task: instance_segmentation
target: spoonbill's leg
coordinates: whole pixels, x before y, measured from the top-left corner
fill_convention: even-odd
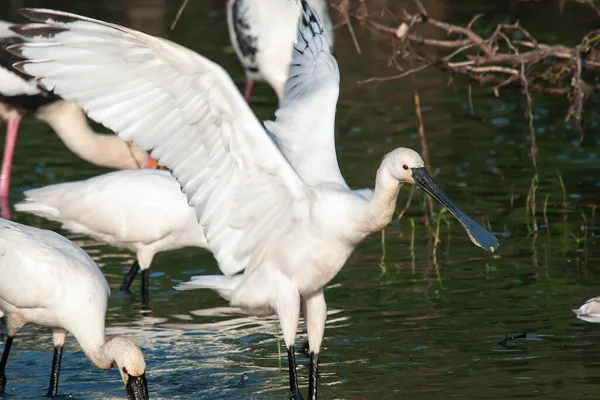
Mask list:
[[[0,394],[4,393],[6,383],[6,379],[5,370],[8,357],[12,344],[13,340],[13,336],[8,336],[4,346],[3,352],[0,361]]]
[[[8,197],[2,196],[0,196],[0,216],[5,219],[10,220],[11,218],[11,211],[9,205],[9,201]],[[0,333],[0,338],[2,337],[2,333]]]
[[[297,372],[297,368],[294,345],[300,311],[300,295],[294,287],[287,287],[285,286],[280,286],[276,302],[276,308],[288,354],[290,385],[290,400],[304,400],[299,390]]]
[[[63,329],[57,328],[53,330],[54,352],[52,366],[48,391],[46,397],[53,397],[57,395],[58,384],[60,371],[61,361],[63,348],[65,340],[67,335],[67,331]]]
[[[149,269],[144,269],[146,270],[142,270],[142,289],[141,287],[142,303],[146,307],[149,303]]]
[[[309,388],[309,400],[316,400],[318,388],[318,364],[320,348],[324,334],[327,310],[325,299],[322,290],[308,297],[303,299],[302,304],[303,313],[305,318],[308,336],[310,355]]]
[[[0,197],[8,197],[10,182],[10,176],[17,136],[19,125],[21,120],[21,116],[15,116],[8,120],[4,152],[1,171],[0,172]]]
[[[244,93],[244,97],[247,103],[250,103],[251,98],[251,94],[254,86],[254,81],[249,79],[246,82]]]
[[[4,342],[6,338],[6,334],[5,333],[7,330],[6,318],[7,317],[4,316],[0,317],[0,342]]]
[[[139,264],[137,260],[135,260],[126,276],[123,281],[120,287],[121,292],[122,291],[129,291],[129,289],[137,273],[140,268]]]

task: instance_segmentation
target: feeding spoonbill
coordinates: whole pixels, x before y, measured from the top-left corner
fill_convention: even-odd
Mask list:
[[[96,367],[107,370],[116,365],[126,386],[129,399],[149,399],[145,374],[146,366],[142,353],[132,341],[123,337],[105,337],[105,316],[110,290],[105,278],[96,264],[82,249],[55,232],[34,228],[0,218],[0,317],[7,316],[8,335],[0,362],[0,395],[4,392],[6,381],[5,371],[10,350],[16,333],[26,324],[35,324],[53,328],[54,354],[47,396],[55,396],[57,392],[63,346],[68,332],[76,338],[87,357]]]
[[[227,0],[227,20],[230,39],[236,54],[245,71],[246,77],[246,84],[244,92],[245,101],[250,102],[251,94],[255,81],[265,81],[274,89],[281,103],[283,96],[285,83],[288,77],[289,67],[292,57],[292,48],[296,39],[297,25],[301,10],[299,2],[286,0]],[[334,39],[334,31],[325,0],[307,0],[308,3],[318,15],[325,31],[330,48],[333,49]]]
[[[144,169],[116,171],[85,180],[51,185],[25,192],[25,200],[15,205],[15,210],[27,212],[62,223],[64,228],[77,233],[82,233],[113,246],[130,250],[136,253],[136,260],[121,284],[121,290],[128,290],[139,269],[142,271],[142,297],[144,304],[148,304],[149,269],[155,254],[164,251],[179,249],[187,246],[208,247],[202,228],[198,222],[193,208],[188,205],[179,185],[169,171]]]
[[[600,297],[595,297],[588,300],[578,309],[574,309],[572,310],[579,319],[589,322],[596,323],[600,323]]]
[[[41,79],[42,84],[68,99],[77,102],[95,119],[152,154],[163,165],[170,169],[182,187],[202,226],[209,246],[225,276],[202,276],[179,288],[212,288],[228,299],[231,305],[259,315],[277,314],[287,349],[290,369],[290,391],[293,398],[300,399],[294,350],[296,332],[301,308],[306,321],[310,351],[309,396],[316,399],[318,358],[324,333],[326,310],[323,288],[340,270],[356,246],[369,234],[385,227],[391,220],[402,183],[417,184],[447,208],[464,227],[473,243],[492,252],[498,247],[498,240],[466,215],[443,194],[427,172],[420,156],[412,150],[404,148],[393,150],[382,160],[372,197],[351,191],[342,176],[336,158],[334,136],[335,111],[339,92],[339,71],[318,18],[304,0],[298,26],[298,37],[282,102],[274,121],[261,125],[223,69],[205,58],[179,45],[120,26],[64,12],[42,9],[25,9],[20,12],[28,18],[43,23],[11,27],[18,32],[35,38],[35,42],[12,46],[11,50],[28,58],[15,66]]]
[[[155,161],[144,151],[111,134],[100,134],[93,131],[80,107],[75,104],[64,101],[58,96],[40,87],[34,78],[14,69],[11,64],[23,60],[5,50],[7,46],[24,42],[25,38],[8,29],[11,23],[0,20],[0,120],[7,120],[7,128],[0,180],[0,197],[8,197],[10,182],[10,174],[19,125],[23,116],[31,114],[50,125],[69,149],[85,160],[99,166],[119,169],[152,168],[156,166]]]

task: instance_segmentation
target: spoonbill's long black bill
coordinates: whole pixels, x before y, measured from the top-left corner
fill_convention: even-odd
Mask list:
[[[447,197],[436,184],[425,168],[412,168],[412,174],[416,184],[441,204],[459,221],[466,231],[473,243],[482,248],[488,251],[493,252],[498,248],[499,244],[497,238],[490,233],[473,220],[466,214]]]
[[[149,398],[146,378],[144,373],[139,376],[133,376],[128,373],[128,380],[126,385],[126,389],[128,397],[128,400],[148,400]]]

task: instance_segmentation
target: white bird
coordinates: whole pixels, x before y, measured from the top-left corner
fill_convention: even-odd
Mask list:
[[[117,365],[125,384],[129,399],[149,399],[145,375],[146,365],[141,351],[131,340],[118,336],[107,338],[105,334],[105,316],[110,290],[105,278],[96,264],[82,249],[55,232],[34,228],[0,218],[0,317],[7,316],[8,335],[0,362],[0,395],[4,392],[6,381],[5,371],[10,350],[16,333],[26,324],[35,324],[51,328],[53,332],[54,354],[48,396],[56,396],[57,392],[63,346],[68,332],[76,338],[87,357],[96,367],[107,370]]]
[[[254,81],[265,81],[273,88],[281,103],[292,57],[292,48],[296,40],[297,28],[297,22],[300,16],[301,8],[298,1],[282,0],[227,0],[227,20],[230,39],[236,54],[245,71],[246,77],[246,84],[244,92],[245,101],[250,102]],[[330,47],[333,52],[334,40],[334,31],[325,0],[306,0],[319,17],[325,32]]]
[[[595,297],[588,300],[578,309],[574,309],[572,310],[579,319],[589,322],[596,323],[600,323],[600,297]]]
[[[25,116],[31,114],[50,125],[69,149],[83,159],[98,166],[120,169],[153,168],[157,165],[147,153],[112,134],[100,134],[93,131],[80,107],[75,104],[64,101],[58,96],[40,87],[33,77],[12,68],[12,64],[23,59],[5,51],[7,46],[25,42],[24,38],[7,29],[12,23],[0,21],[0,122],[4,120],[8,121],[0,179],[0,198],[6,198],[9,193],[11,169],[20,121]]]
[[[326,320],[326,304],[322,289],[340,270],[356,246],[369,234],[385,227],[391,220],[402,183],[417,184],[439,201],[459,220],[475,244],[492,252],[499,246],[496,238],[467,216],[442,193],[425,169],[421,157],[410,149],[398,148],[384,158],[376,176],[376,184],[372,197],[351,191],[342,176],[336,158],[334,138],[335,111],[339,92],[339,71],[317,17],[303,0],[302,13],[298,26],[298,38],[283,99],[274,121],[261,125],[225,71],[214,63],[182,46],[120,26],[68,13],[43,9],[21,9],[23,16],[43,23],[13,27],[18,33],[36,38],[35,43],[12,46],[10,50],[27,58],[15,67],[41,79],[42,84],[83,107],[90,117],[118,132],[120,136],[146,150],[172,173],[182,187],[202,226],[209,246],[225,276],[203,276],[181,285],[180,289],[206,287],[216,290],[230,301],[230,305],[256,315],[277,314],[288,351],[291,397],[300,400],[294,350],[296,332],[301,308],[306,322],[310,351],[309,397],[317,398],[317,365]]]
[[[25,192],[25,200],[15,205],[15,210],[31,213],[63,224],[63,228],[78,233],[84,234],[116,247],[130,250],[136,253],[136,259],[121,286],[121,290],[128,290],[139,269],[142,271],[142,297],[144,305],[148,303],[149,269],[155,254],[164,251],[179,249],[187,246],[208,247],[202,228],[198,222],[193,208],[187,204],[186,198],[177,182],[168,171],[143,169],[116,171],[85,180],[51,185]]]

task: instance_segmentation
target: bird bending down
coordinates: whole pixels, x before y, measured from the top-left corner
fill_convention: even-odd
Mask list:
[[[588,300],[578,309],[574,309],[572,310],[579,319],[589,322],[596,323],[600,323],[600,297],[595,297]]]
[[[255,81],[265,81],[273,88],[281,102],[292,56],[292,47],[296,40],[297,24],[301,11],[299,1],[277,0],[227,0],[227,17],[228,29],[231,42],[237,56],[244,69],[246,76],[246,85],[244,91],[244,97],[249,104],[252,91]],[[308,0],[307,2],[317,14],[324,28],[329,45],[333,52],[334,40],[334,31],[325,0]]]
[[[8,29],[11,24],[0,20],[0,120],[8,120],[0,180],[0,198],[6,198],[9,192],[10,182],[10,175],[19,126],[22,117],[31,114],[50,125],[69,149],[83,159],[98,166],[120,169],[154,168],[157,164],[147,153],[112,134],[98,134],[91,129],[81,108],[75,104],[64,101],[58,96],[40,87],[34,78],[13,68],[11,64],[23,60],[6,50],[7,46],[25,42],[27,38],[17,35]],[[7,207],[3,209],[5,216],[9,217]]]
[[[206,238],[193,210],[187,203],[186,195],[182,193],[179,185],[168,170],[135,170],[115,171],[86,180],[57,184],[26,191],[25,200],[15,205],[15,210],[31,213],[47,219],[62,223],[64,228],[74,232],[84,234],[116,247],[130,250],[136,253],[136,260],[121,284],[121,290],[129,290],[133,280],[140,269],[142,277],[142,303],[148,304],[149,271],[154,255],[159,252],[178,249],[188,246],[207,248]]]
[[[277,314],[288,351],[291,397],[300,400],[294,351],[295,339],[301,308],[306,322],[310,351],[309,398],[316,399],[318,359],[325,326],[326,308],[323,288],[340,270],[356,246],[369,234],[385,227],[391,220],[402,183],[417,184],[444,205],[461,223],[474,243],[491,252],[499,246],[496,238],[467,216],[440,191],[427,172],[420,156],[410,149],[398,148],[384,158],[376,176],[376,184],[372,196],[350,190],[340,172],[335,153],[334,132],[335,113],[339,90],[339,71],[318,18],[306,2],[301,1],[302,12],[298,24],[298,37],[283,98],[275,120],[261,125],[225,71],[214,63],[182,46],[120,26],[67,13],[43,9],[25,9],[20,12],[28,18],[42,23],[11,27],[21,34],[35,38],[34,42],[10,47],[11,51],[28,58],[15,67],[41,79],[42,84],[69,100],[79,103],[92,118],[104,124],[143,149],[172,171],[194,209],[210,248],[225,276],[198,277],[178,288],[212,288],[228,299],[231,305],[259,315]]]
[[[57,392],[63,346],[68,332],[76,338],[87,357],[96,367],[107,370],[116,365],[126,386],[129,399],[149,399],[145,374],[146,366],[142,353],[132,341],[123,337],[105,337],[105,317],[108,297],[110,292],[107,282],[97,265],[83,250],[65,238],[51,231],[43,230],[0,219],[0,307],[0,317],[7,316],[8,335],[0,361],[0,395],[4,392],[6,381],[5,369],[15,334],[26,324],[35,324],[53,328],[54,354],[47,396],[56,396]]]

